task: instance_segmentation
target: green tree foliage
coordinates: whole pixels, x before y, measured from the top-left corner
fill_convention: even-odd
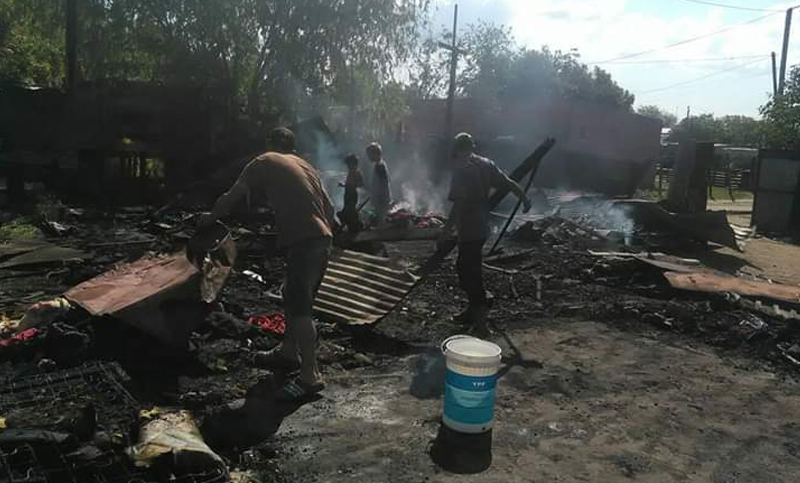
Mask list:
[[[467,26],[459,44],[465,54],[461,57],[457,80],[458,95],[469,97],[494,100],[508,105],[536,97],[555,96],[565,99],[580,99],[624,109],[631,109],[635,98],[632,94],[618,85],[606,71],[598,68],[590,69],[580,61],[578,53],[574,51],[566,53],[544,47],[540,50],[521,48],[516,42],[509,28],[485,22]],[[442,95],[447,84],[449,53],[439,47],[439,42],[450,44],[451,37],[445,31],[423,43],[412,66],[412,86],[424,97],[432,95]]]
[[[637,107],[636,112],[639,114],[648,117],[661,120],[664,126],[669,128],[674,127],[677,123],[677,116],[662,109],[655,105],[645,105]]]
[[[390,78],[394,68],[406,60],[414,47],[418,24],[427,10],[428,0],[291,0],[81,0],[79,12],[79,69],[81,79],[142,79],[169,82],[189,82],[210,88],[232,106],[245,105],[253,114],[268,111],[289,112],[299,108],[311,98],[328,95],[336,89],[336,84],[347,82],[350,65],[371,70],[381,81]],[[63,76],[64,10],[61,0],[0,0],[0,70],[9,80],[57,85]]]
[[[752,147],[759,147],[762,143],[762,122],[751,117],[739,115],[731,115],[718,118],[721,129],[721,138],[723,143],[732,144],[737,146]]]
[[[700,141],[721,143],[744,147],[759,147],[761,143],[762,130],[760,121],[746,116],[733,115],[716,118],[710,114],[703,114],[683,119],[674,127],[670,137],[671,141],[678,142],[689,139]]]
[[[64,49],[63,2],[48,0],[0,0],[0,81],[11,81],[29,85],[54,86],[59,85],[63,77],[63,53]]]
[[[429,32],[426,37],[412,53],[409,65],[410,73],[409,93],[415,98],[425,100],[444,96],[446,92],[449,72],[449,56],[443,54],[442,48],[439,44],[439,39],[446,39],[448,35],[444,34],[435,37]]]
[[[584,64],[580,62],[580,57],[577,51],[564,52],[543,47],[540,51],[523,49],[515,60],[509,85],[504,95],[508,102],[540,95],[555,95],[565,99],[578,99],[627,110],[631,110],[635,99],[634,95],[619,86],[605,70],[595,67],[591,70]]]
[[[671,141],[678,142],[691,139],[702,142],[722,142],[721,137],[722,128],[720,122],[711,114],[702,114],[700,115],[690,116],[681,120],[673,129],[670,138]]]
[[[464,59],[464,65],[459,76],[457,84],[461,93],[469,97],[488,99],[499,98],[503,96],[513,75],[519,73],[514,68],[520,53],[509,28],[485,22],[480,22],[476,25],[469,25],[461,43],[461,48],[467,53]]]
[[[800,149],[800,66],[795,66],[791,70],[786,83],[784,95],[774,97],[760,109],[763,117],[763,122],[761,128],[764,139],[764,146],[773,149]]]

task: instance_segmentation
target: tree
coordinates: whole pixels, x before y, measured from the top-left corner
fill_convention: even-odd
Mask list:
[[[63,61],[64,43],[63,2],[46,0],[0,0],[0,81],[8,81],[50,87],[59,85],[63,77]]]
[[[503,93],[512,74],[512,68],[518,57],[519,53],[510,28],[482,21],[475,25],[469,25],[461,43],[461,48],[467,52],[457,83],[460,94],[470,97],[488,99],[499,98]]]
[[[412,53],[409,68],[409,92],[413,98],[425,100],[444,96],[447,88],[450,58],[441,47],[439,43],[447,40],[448,33],[443,32],[438,35],[428,32],[424,39]]]
[[[780,96],[774,96],[761,109],[763,120],[761,127],[765,147],[776,149],[800,149],[800,66],[794,66],[791,70],[786,83],[784,94]]]
[[[311,0],[84,0],[80,2],[79,66],[81,79],[140,79],[206,86],[233,109],[243,106],[256,115],[269,111],[292,116],[295,110],[315,98],[329,96],[337,83],[347,82],[351,67],[370,69],[383,81],[391,79],[394,69],[407,59],[415,44],[417,29],[428,8],[429,0],[341,0],[334,2]],[[0,0],[0,72],[7,80],[57,85],[63,76],[63,50],[64,14],[61,0]]]
[[[762,139],[762,130],[761,126],[762,122],[751,117],[739,115],[729,115],[718,118],[719,126],[721,130],[721,139],[723,143],[731,144],[743,147],[760,147]]]
[[[678,123],[673,129],[670,136],[670,141],[679,142],[691,139],[702,142],[722,142],[721,136],[722,130],[721,123],[711,114],[702,114],[685,118]]]
[[[466,26],[460,46],[466,53],[460,65],[457,79],[458,95],[482,99],[509,105],[537,97],[555,96],[564,99],[580,99],[630,111],[635,96],[618,85],[606,71],[596,67],[590,70],[585,64],[581,63],[579,54],[575,51],[568,52],[552,51],[546,47],[539,50],[520,48],[514,39],[509,28],[485,22]],[[421,45],[425,52],[418,51],[411,79],[431,79],[433,71],[446,72],[449,65],[448,58],[433,49],[435,42]],[[442,86],[441,77],[428,85]],[[431,89],[426,92],[437,92],[439,89]]]
[[[701,141],[729,144],[742,147],[757,147],[761,145],[762,133],[761,122],[748,116],[733,115],[716,118],[711,114],[704,114],[683,119],[673,128],[670,138],[674,143],[689,139]]]
[[[645,105],[637,107],[636,112],[639,114],[648,117],[661,120],[664,126],[670,128],[674,127],[677,123],[677,116],[662,109],[654,105]]]

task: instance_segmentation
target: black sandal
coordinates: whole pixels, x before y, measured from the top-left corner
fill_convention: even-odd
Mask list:
[[[260,351],[255,353],[253,357],[253,363],[256,367],[267,368],[284,371],[285,372],[293,372],[299,370],[301,366],[301,364],[299,360],[288,359],[281,354],[278,348],[267,351]]]

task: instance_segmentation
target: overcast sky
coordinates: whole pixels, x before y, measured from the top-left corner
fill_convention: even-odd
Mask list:
[[[779,64],[786,7],[798,4],[769,0],[706,0],[713,3],[776,11],[744,11],[699,4],[684,0],[457,0],[433,0],[433,22],[435,26],[452,25],[453,3],[459,3],[459,21],[462,26],[482,20],[510,26],[518,43],[535,49],[544,45],[563,50],[578,49],[584,62],[591,64],[654,49],[660,50],[618,61],[623,62],[687,59],[728,59],[714,61],[662,63],[600,63],[620,85],[636,95],[636,105],[655,104],[683,117],[689,105],[693,113],[756,115],[772,89],[770,51],[777,51]],[[789,65],[800,62],[800,9],[795,14],[795,31],[790,44]],[[735,26],[739,26],[718,34],[671,48],[661,47]],[[746,23],[765,16],[762,20]]]

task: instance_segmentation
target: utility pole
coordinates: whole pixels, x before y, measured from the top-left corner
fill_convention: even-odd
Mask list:
[[[782,54],[779,79],[778,84],[778,94],[781,95],[784,93],[787,62],[787,58],[789,43],[792,19],[792,14],[794,7],[787,9],[786,14],[785,26],[782,50]]]
[[[66,28],[65,49],[66,71],[65,88],[71,94],[74,88],[77,76],[77,19],[78,15],[77,8],[77,0],[66,0]]]
[[[355,141],[355,129],[356,107],[356,89],[354,67],[352,60],[349,63],[349,85],[349,101],[350,105],[349,111],[348,128],[350,139]]]
[[[458,55],[463,52],[457,46],[458,7],[458,3],[454,7],[454,12],[452,36],[452,41],[451,46],[440,41],[439,46],[451,52],[450,71],[450,80],[447,101],[445,125],[445,140],[453,136],[454,101],[456,86],[456,79]]]
[[[778,91],[777,75],[776,60],[776,54],[773,50],[771,53],[772,70],[773,92],[773,97],[777,97]]]

